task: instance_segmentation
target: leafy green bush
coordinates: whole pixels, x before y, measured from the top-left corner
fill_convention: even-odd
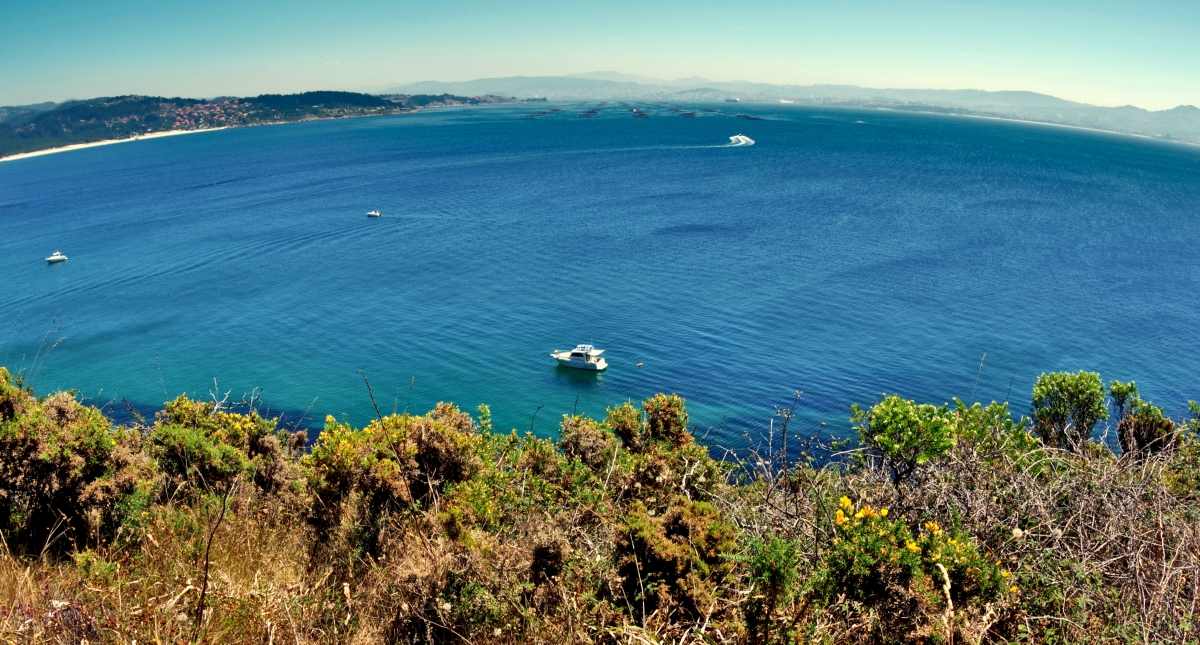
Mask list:
[[[859,424],[859,435],[861,443],[881,456],[891,470],[893,483],[898,485],[911,477],[918,467],[944,454],[955,445],[956,437],[953,420],[948,412],[948,406],[937,407],[926,404],[917,405],[913,401],[903,400],[897,395],[889,395],[868,410],[863,410],[856,405],[852,406],[852,422]]]
[[[1040,442],[1026,431],[1025,420],[1013,421],[1007,403],[992,402],[986,406],[976,403],[969,406],[959,399],[954,399],[955,406],[950,411],[959,445],[964,445],[981,452],[995,455],[1002,454],[1010,458],[1019,460],[1040,447]]]
[[[1181,425],[1191,432],[1195,437],[1200,438],[1200,402],[1194,401],[1188,401],[1188,416]]]
[[[1108,418],[1108,412],[1105,402],[1105,389],[1098,373],[1081,371],[1076,374],[1061,372],[1040,375],[1035,383],[1032,398],[1032,414],[1035,432],[1048,446],[1077,450],[1088,441],[1096,424]]]
[[[667,395],[660,393],[643,402],[643,408],[646,414],[646,424],[645,428],[646,440],[652,442],[663,442],[673,447],[680,447],[693,443],[693,438],[688,429],[689,418],[685,406],[684,400],[675,394]]]
[[[641,450],[645,437],[645,424],[642,412],[633,406],[632,402],[627,401],[622,405],[608,408],[605,424],[614,434],[622,440],[626,449],[635,453]]]
[[[1138,399],[1138,389],[1134,381],[1124,383],[1114,380],[1110,381],[1109,390],[1115,408],[1117,412],[1116,417],[1118,421],[1124,418],[1130,409],[1130,405]]]

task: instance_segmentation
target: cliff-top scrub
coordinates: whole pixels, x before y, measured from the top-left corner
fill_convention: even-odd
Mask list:
[[[1200,572],[1200,404],[1179,420],[1140,398],[1133,382],[1103,385],[1097,374],[1044,374],[1031,397],[1031,418],[1014,418],[1005,403],[929,405],[890,395],[850,413],[858,447],[801,442],[785,468],[775,452],[730,461],[696,442],[683,398],[664,394],[611,407],[603,420],[566,415],[557,440],[494,429],[486,406],[474,416],[447,402],[422,415],[382,415],[361,428],[330,418],[311,444],[251,407],[179,397],[165,403],[153,423],[119,427],[67,391],[40,397],[0,368],[0,632],[5,642],[513,643],[517,642],[708,643],[1195,642]],[[1118,430],[1120,454],[1091,439],[1109,417]]]

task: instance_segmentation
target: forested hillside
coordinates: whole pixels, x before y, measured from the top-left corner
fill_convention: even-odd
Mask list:
[[[54,106],[42,105],[0,109],[0,157],[69,145],[127,138],[158,132],[240,126],[314,119],[396,114],[424,107],[451,105],[470,105],[516,101],[502,97],[420,96],[398,95],[381,96],[349,92],[318,91],[287,95],[267,94],[249,98],[223,98],[210,100],[136,96],[129,96],[73,101]]]

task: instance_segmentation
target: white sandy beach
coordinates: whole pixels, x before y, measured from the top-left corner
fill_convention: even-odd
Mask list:
[[[1146,139],[1167,143],[1180,144],[1188,146],[1200,146],[1198,143],[1142,134],[1082,126],[1015,118],[955,113],[948,113],[952,116],[980,119],[1022,123],[1095,132]],[[934,112],[928,112],[932,114],[942,114]]]
[[[192,130],[176,130],[157,132],[121,139],[106,140],[88,143],[76,144],[43,150],[0,157],[0,162],[9,161],[55,153],[112,144],[170,136],[204,132],[209,132],[226,129],[226,127]]]

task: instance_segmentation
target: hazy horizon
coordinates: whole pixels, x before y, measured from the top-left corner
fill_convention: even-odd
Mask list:
[[[469,0],[432,5],[368,0],[348,7],[312,2],[245,4],[216,0],[199,13],[143,0],[114,0],[102,3],[17,0],[7,8],[5,36],[0,39],[0,105],[16,105],[125,94],[197,96],[250,95],[323,89],[360,91],[427,80],[450,82],[505,76],[563,76],[607,69],[664,81],[697,76],[713,80],[802,85],[832,84],[895,89],[964,89],[1031,91],[1098,106],[1133,105],[1155,111],[1200,101],[1200,4],[1181,0],[1087,2],[1068,0],[1050,9],[1032,0],[1013,0],[985,5],[941,0],[912,0],[902,4],[873,0],[854,3],[815,2],[801,6],[768,0],[733,6],[712,2],[669,2],[648,6],[626,1],[595,6],[497,5]]]

